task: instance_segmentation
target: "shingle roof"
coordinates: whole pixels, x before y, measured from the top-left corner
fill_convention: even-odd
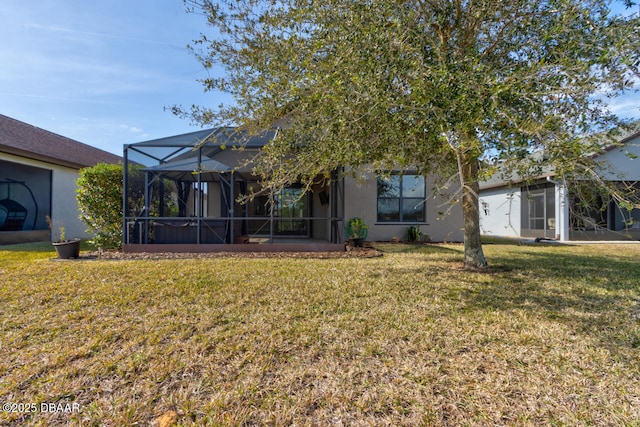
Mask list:
[[[607,137],[605,132],[591,136],[591,138],[596,138],[596,141],[600,140],[601,151],[588,155],[596,158],[615,148],[625,144],[640,135],[640,119],[630,123],[626,126],[614,129],[618,133],[613,137],[618,140],[616,144],[611,144],[611,140]],[[501,187],[514,185],[519,186],[525,179],[512,170],[507,175],[499,169],[496,173],[487,180],[480,182],[480,190],[486,190]],[[555,171],[551,165],[545,165],[538,176],[530,178],[541,179],[552,178],[556,175]],[[540,151],[532,154],[532,158],[539,157],[544,153]]]
[[[121,157],[66,137],[51,132],[0,114],[0,151],[46,162],[74,168],[80,168],[94,165],[98,163],[117,163],[121,161]]]

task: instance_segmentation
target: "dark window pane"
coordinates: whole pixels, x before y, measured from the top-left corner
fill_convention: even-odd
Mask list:
[[[419,222],[424,221],[424,199],[420,198],[421,199],[415,198],[408,199],[404,198],[402,206],[402,220],[409,222]]]
[[[400,221],[399,208],[399,199],[378,199],[377,207],[378,217],[378,221]]]

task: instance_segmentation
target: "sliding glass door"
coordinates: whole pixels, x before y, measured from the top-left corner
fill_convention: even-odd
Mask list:
[[[310,237],[310,202],[310,198],[308,194],[303,194],[302,188],[290,187],[282,190],[274,194],[273,201],[273,216],[274,222],[273,233],[277,236]],[[271,228],[269,224],[270,210],[270,204],[268,195],[260,195],[250,200],[247,204],[248,231],[250,235],[263,236],[267,236],[271,233]]]
[[[275,194],[274,201],[275,234],[282,236],[298,236],[309,237],[309,232],[310,228],[308,219],[310,210],[309,207],[309,198],[307,194],[303,194],[302,188],[286,188]]]

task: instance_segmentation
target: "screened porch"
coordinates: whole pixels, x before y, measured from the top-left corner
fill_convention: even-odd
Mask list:
[[[124,150],[123,247],[125,251],[196,251],[235,250],[250,251],[297,250],[344,250],[342,229],[343,225],[344,186],[336,171],[330,180],[320,181],[308,193],[296,185],[270,192],[252,172],[252,161],[269,141],[277,135],[276,130],[249,137],[233,128],[217,128],[127,145]]]

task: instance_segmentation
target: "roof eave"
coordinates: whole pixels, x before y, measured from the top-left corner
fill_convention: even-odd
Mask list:
[[[91,166],[87,164],[81,164],[73,162],[66,161],[62,159],[55,158],[48,156],[35,153],[6,146],[0,144],[0,151],[5,153],[14,155],[28,159],[32,160],[36,160],[51,164],[67,167],[75,169],[79,169]]]

